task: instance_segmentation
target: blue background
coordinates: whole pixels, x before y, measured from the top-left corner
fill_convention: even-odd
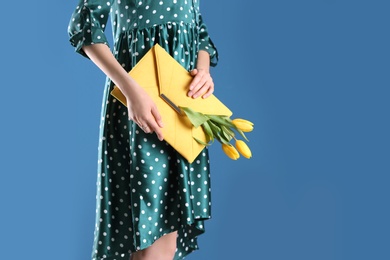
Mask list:
[[[329,0],[278,0],[258,1],[204,0],[201,4],[202,13],[220,53],[220,63],[212,72],[216,86],[216,95],[234,111],[234,116],[247,118],[255,122],[255,131],[248,134],[254,158],[232,161],[226,157],[217,145],[211,147],[213,203],[213,218],[206,223],[207,233],[199,238],[200,251],[195,252],[187,259],[341,260],[390,259],[389,161],[390,157],[389,122],[390,73],[389,1]],[[74,53],[66,32],[69,18],[78,1],[42,0],[4,3],[2,12],[1,65],[1,170],[0,259],[89,260],[92,244],[95,213],[95,189],[99,119],[104,76],[93,63]]]

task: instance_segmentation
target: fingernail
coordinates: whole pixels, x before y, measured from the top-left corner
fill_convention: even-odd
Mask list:
[[[193,94],[190,90],[190,92],[188,92],[188,96],[191,96]]]

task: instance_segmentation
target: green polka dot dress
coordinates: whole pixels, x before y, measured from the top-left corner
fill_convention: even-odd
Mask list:
[[[197,237],[205,231],[203,222],[211,217],[210,179],[208,150],[204,149],[191,165],[169,145],[164,141],[160,142],[154,134],[146,134],[134,123],[128,119],[127,108],[109,94],[114,84],[107,78],[103,96],[100,130],[97,191],[96,221],[92,259],[105,259],[110,260],[129,259],[131,252],[147,248],[160,237],[174,231],[178,231],[175,259],[182,259],[192,251],[198,249]],[[85,56],[82,46],[99,43],[108,44],[104,31],[110,15],[114,40],[113,53],[122,66],[129,71],[154,44],[158,43],[187,70],[191,70],[195,67],[198,50],[206,50],[210,55],[212,67],[216,65],[218,58],[217,51],[209,36],[205,25],[199,12],[199,0],[81,0],[72,15],[68,29],[71,44],[75,47],[77,52]]]

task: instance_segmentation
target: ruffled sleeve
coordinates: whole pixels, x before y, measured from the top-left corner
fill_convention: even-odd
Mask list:
[[[108,42],[104,32],[110,11],[113,0],[107,0],[103,1],[95,0],[80,0],[80,4],[76,8],[76,9],[72,15],[68,28],[68,32],[72,46],[74,46],[76,51],[82,55],[88,58],[88,57],[81,48],[84,46],[98,43],[102,43],[108,45]]]
[[[217,49],[209,36],[206,24],[204,23],[201,15],[199,13],[199,50],[204,50],[208,52],[210,56],[210,65],[214,67],[215,66],[217,65],[218,61],[218,53]]]

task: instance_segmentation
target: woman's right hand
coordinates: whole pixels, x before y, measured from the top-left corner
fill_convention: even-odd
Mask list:
[[[162,118],[154,102],[144,89],[136,83],[132,84],[131,88],[126,88],[122,87],[125,91],[124,95],[125,95],[127,102],[128,113],[129,119],[133,121],[146,133],[151,133],[155,132],[159,140],[163,140],[163,136],[161,128],[163,127],[163,123]]]
[[[115,58],[106,44],[91,44],[82,48],[87,55],[119,88],[126,98],[127,101],[128,113],[129,118],[139,125],[146,133],[151,133],[155,132],[159,140],[163,140],[163,136],[161,128],[163,127],[161,116],[155,104],[145,90],[134,81]]]

